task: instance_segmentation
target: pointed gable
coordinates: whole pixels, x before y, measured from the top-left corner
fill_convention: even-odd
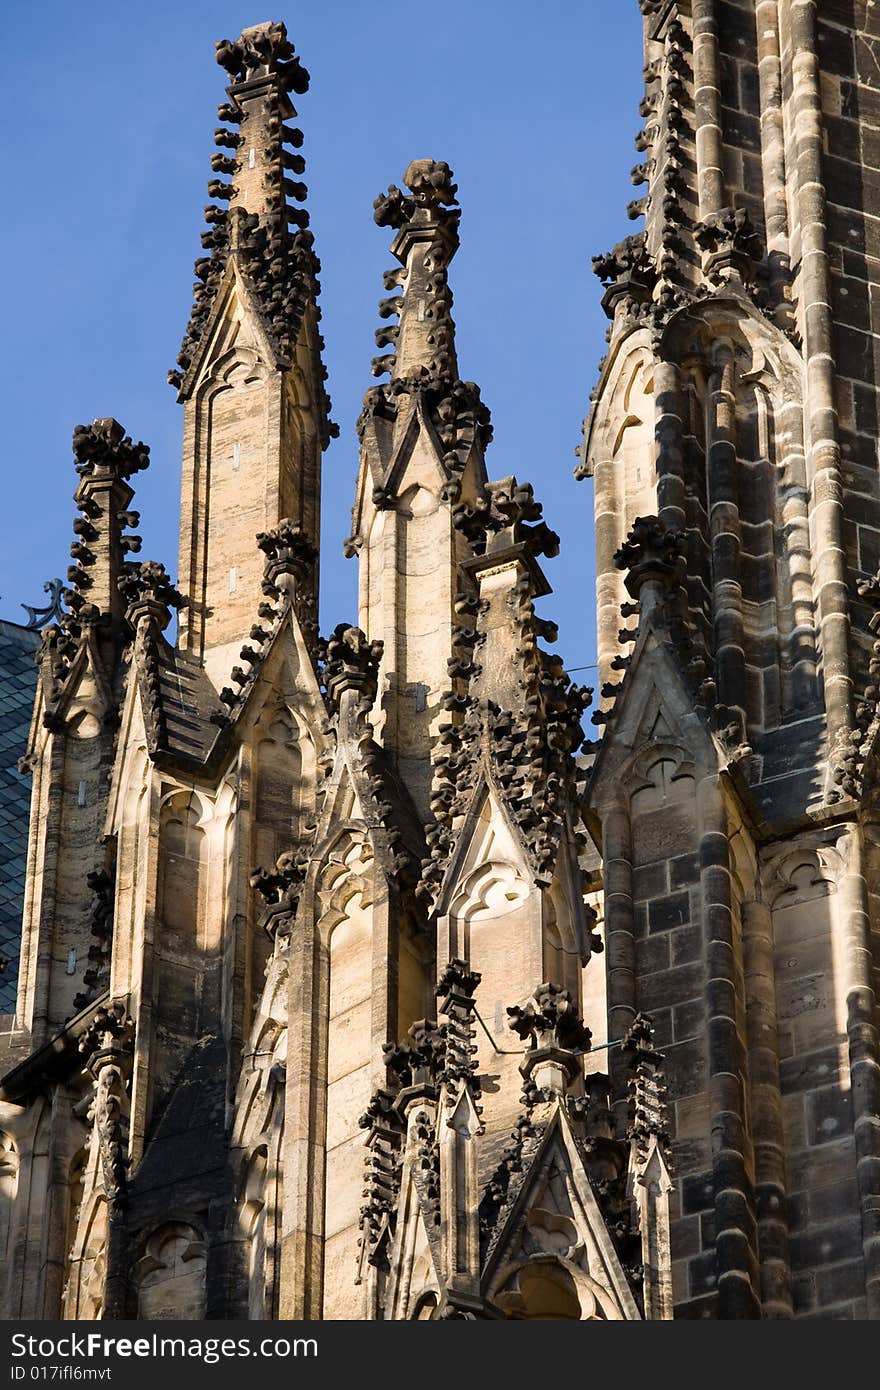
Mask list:
[[[483,1272],[482,1280],[485,1297],[509,1318],[575,1318],[583,1320],[638,1320],[641,1315],[590,1183],[584,1159],[563,1106],[557,1104],[542,1139],[533,1152],[515,1192],[501,1212]]]

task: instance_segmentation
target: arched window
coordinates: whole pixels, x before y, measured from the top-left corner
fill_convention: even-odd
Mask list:
[[[200,1233],[188,1223],[173,1220],[156,1229],[147,1240],[142,1256],[133,1269],[133,1282],[137,1303],[137,1318],[143,1320],[173,1319],[178,1320],[201,1320],[205,1313],[205,1290],[206,1256],[204,1244]]]

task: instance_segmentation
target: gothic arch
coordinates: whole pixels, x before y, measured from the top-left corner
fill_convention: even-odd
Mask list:
[[[247,1165],[241,1213],[241,1219],[246,1245],[248,1264],[248,1316],[251,1321],[265,1317],[267,1308],[266,1271],[267,1242],[266,1217],[267,1150],[265,1145],[261,1145],[251,1155]]]
[[[787,848],[764,865],[761,877],[764,898],[773,909],[826,896],[832,893],[843,869],[842,857],[834,845],[819,846],[799,845]]]
[[[171,1317],[177,1320],[202,1320],[205,1310],[206,1245],[203,1232],[189,1220],[172,1219],[153,1229],[141,1243],[142,1255],[133,1262],[131,1274],[132,1292],[138,1320],[158,1320]]]
[[[506,1317],[516,1320],[577,1320],[612,1321],[620,1319],[621,1314],[610,1294],[572,1261],[560,1255],[539,1254],[529,1260],[502,1267],[493,1283],[492,1302]]]
[[[195,946],[202,914],[200,910],[207,853],[206,827],[213,810],[197,792],[176,789],[162,798],[159,822],[160,868],[157,898],[157,915],[166,933],[171,933],[182,947]]]
[[[253,387],[265,381],[271,369],[256,349],[236,341],[216,358],[200,382],[196,395],[199,401],[213,403],[215,397],[227,391]]]
[[[682,801],[692,797],[696,771],[693,755],[679,743],[658,740],[636,750],[617,772],[616,780],[629,799],[633,811],[637,812],[639,796],[642,792],[661,793],[663,800]]]
[[[20,1166],[18,1147],[14,1138],[9,1132],[0,1130],[0,1309],[5,1317],[11,1317],[12,1313],[8,1306],[8,1284],[11,1273],[11,1257],[14,1234],[16,1199],[18,1190]]]
[[[80,1208],[79,1226],[70,1261],[70,1275],[65,1293],[66,1317],[87,1320],[98,1320],[103,1312],[108,1218],[107,1203],[103,1193],[93,1188],[89,1198]],[[97,1161],[96,1154],[92,1161]]]
[[[610,462],[619,453],[626,430],[638,427],[648,428],[653,442],[653,417],[654,365],[649,334],[644,330],[638,330],[618,340],[613,350],[613,355],[604,372],[601,398],[590,421],[587,446],[593,468],[606,459]]]

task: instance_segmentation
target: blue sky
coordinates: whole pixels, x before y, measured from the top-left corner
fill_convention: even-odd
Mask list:
[[[540,611],[561,623],[560,650],[573,668],[595,660],[591,484],[573,481],[574,451],[604,345],[605,321],[589,259],[633,230],[626,218],[641,86],[640,20],[636,0],[562,0],[539,7],[521,0],[448,0],[444,5],[330,0],[264,10],[212,0],[74,5],[45,0],[37,29],[22,10],[7,39],[5,74],[5,329],[2,346],[5,534],[0,563],[0,616],[21,620],[20,604],[41,602],[43,580],[66,571],[73,513],[70,438],[75,423],[110,414],[152,447],[153,466],[136,480],[145,556],[176,568],[182,410],[166,380],[187,320],[216,120],[225,75],[212,58],[214,40],[266,19],[283,19],[312,78],[311,91],[299,100],[312,225],[320,258],[329,386],[341,434],[325,455],[321,630],[355,617],[356,561],[343,559],[357,464],[355,422],[369,376],[389,234],[372,223],[372,201],[416,156],[445,159],[455,172],[462,209],[462,246],[452,266],[460,373],[479,383],[496,428],[488,458],[489,476],[529,479],[562,541],[562,555],[545,566],[555,590]]]

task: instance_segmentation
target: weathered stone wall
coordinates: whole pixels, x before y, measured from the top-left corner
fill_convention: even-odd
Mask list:
[[[587,429],[582,471],[596,473],[599,652],[607,707],[590,799],[602,822],[610,1029],[619,1033],[634,1008],[651,1008],[669,1050],[679,1163],[672,1238],[678,1316],[877,1317],[880,1306],[871,1231],[880,1185],[875,1129],[878,1106],[876,856],[873,844],[875,670],[869,670],[871,617],[878,564],[877,370],[877,229],[879,21],[862,0],[692,0],[672,7],[642,0],[646,43],[646,130],[638,137],[647,185],[645,246],[628,241],[597,262],[612,323],[609,351]],[[712,732],[724,790],[717,805],[710,771],[690,798],[700,845],[700,891],[677,883],[676,859],[652,820],[613,788],[638,746],[696,745],[681,699]],[[635,496],[609,468],[611,442],[632,426],[619,385],[619,364],[651,344],[639,367],[656,400],[654,442],[637,461],[661,527],[678,532],[684,569],[661,604],[656,566],[633,532]],[[631,599],[623,656],[615,662],[615,604]],[[669,652],[670,667],[649,657],[653,637]],[[646,711],[666,699],[665,717],[652,728]],[[703,1069],[680,1069],[678,1049]]]

